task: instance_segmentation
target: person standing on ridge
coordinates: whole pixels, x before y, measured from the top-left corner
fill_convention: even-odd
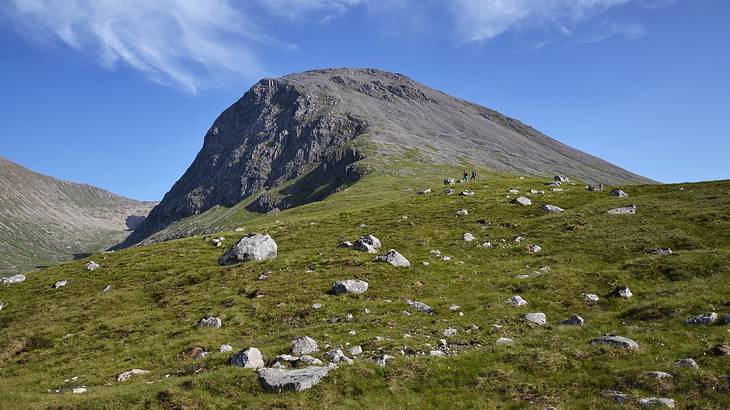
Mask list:
[[[476,178],[477,174],[475,169],[473,169],[472,172],[471,177],[471,179],[473,182]]]
[[[463,172],[463,177],[462,181],[464,182],[468,182],[469,178],[468,171],[467,173],[466,168]]]

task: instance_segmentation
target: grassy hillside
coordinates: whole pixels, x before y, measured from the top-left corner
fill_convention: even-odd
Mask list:
[[[403,162],[400,169],[371,176],[326,200],[265,217],[229,211],[230,226],[245,225],[244,232],[224,232],[226,247],[215,248],[208,237],[195,237],[90,257],[102,266],[92,273],[83,267],[89,258],[30,274],[24,283],[0,288],[0,367],[0,408],[504,408],[636,408],[638,397],[673,397],[679,408],[730,409],[730,358],[707,353],[715,344],[730,343],[729,325],[691,326],[683,322],[690,316],[705,312],[730,313],[730,181],[675,185],[624,187],[629,199],[588,192],[582,184],[564,186],[565,191],[527,196],[528,189],[546,189],[543,179],[491,175],[467,186],[476,196],[443,195],[444,169],[425,169]],[[352,365],[342,365],[315,387],[300,393],[273,394],[262,391],[254,371],[226,365],[232,353],[217,353],[219,345],[230,343],[235,351],[251,346],[260,348],[267,360],[289,351],[291,339],[308,334],[325,346],[362,345],[364,352]],[[245,232],[268,232],[280,245],[277,259],[220,268],[216,259]],[[356,240],[361,234],[374,234],[386,249],[395,248],[412,261],[413,267],[403,270],[373,261],[373,255],[336,247],[340,239]],[[590,345],[590,340],[607,332],[636,339],[641,349],[632,352]],[[368,280],[371,289],[359,296],[331,296],[327,292],[335,280],[353,278]],[[447,357],[429,357],[448,327],[456,328]],[[195,328],[196,321],[211,313],[224,321],[220,329]],[[521,319],[526,312],[545,312],[547,326],[530,326]],[[420,313],[403,303],[407,299],[425,302],[437,310],[433,316]],[[607,209],[633,203],[639,207],[636,215],[610,216]],[[152,371],[120,384],[115,375],[134,367]],[[628,285],[635,296],[625,300],[606,296],[617,285]],[[511,204],[513,187],[533,200],[530,208]],[[376,367],[368,358],[385,353],[395,356],[386,368]],[[587,320],[583,327],[563,326],[558,323],[576,313]],[[672,363],[687,356],[696,359],[700,369],[678,368]],[[566,209],[562,214],[547,214],[538,208],[543,201]],[[654,380],[644,374],[655,369],[673,374],[672,380]],[[530,305],[514,308],[503,302],[519,293]],[[198,346],[213,353],[202,360],[191,359],[188,353]],[[627,404],[614,404],[607,391],[627,393]],[[646,252],[656,247],[671,247],[676,253],[660,257]],[[550,266],[549,272],[518,280],[517,275],[533,273],[541,266]],[[544,249],[538,254],[525,253],[525,244],[538,244]],[[601,300],[589,306],[582,294],[595,292]],[[454,259],[446,262],[429,254],[435,248]],[[513,338],[515,344],[501,347],[494,343],[500,337]],[[66,287],[55,290],[50,286],[61,278],[70,280]],[[72,395],[67,389],[84,385],[89,392]],[[417,196],[415,191],[431,185],[431,194]],[[478,238],[471,243],[461,239],[467,231]],[[477,246],[488,239],[495,245],[487,250]],[[469,216],[454,216],[462,207],[468,209]],[[459,304],[463,317],[448,308]],[[256,289],[265,295],[249,298]],[[265,271],[269,279],[256,280]]]

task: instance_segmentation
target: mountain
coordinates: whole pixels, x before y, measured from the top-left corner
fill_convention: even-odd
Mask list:
[[[466,168],[479,167],[502,172],[536,175],[561,174],[586,182],[617,184],[646,183],[651,181],[561,143],[518,121],[486,108],[451,96],[418,83],[402,75],[371,69],[326,69],[261,80],[217,118],[207,133],[201,150],[189,168],[142,224],[121,246],[127,246],[142,241],[181,219],[204,212],[216,206],[231,207],[258,194],[247,206],[248,211],[262,212],[289,208],[322,199],[382,165],[407,158],[415,158],[422,163],[447,164]]]
[[[132,200],[89,185],[63,181],[31,171],[0,156],[0,271],[16,272],[69,259],[92,252],[103,250],[121,241],[141,223],[156,203]]]

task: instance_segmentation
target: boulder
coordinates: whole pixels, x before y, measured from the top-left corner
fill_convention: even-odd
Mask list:
[[[525,197],[517,197],[511,202],[513,203],[524,206],[528,206],[532,205],[532,203],[530,199]]]
[[[564,211],[564,209],[560,208],[560,207],[548,204],[543,204],[541,207],[542,210],[549,213],[560,213]]]
[[[531,323],[538,325],[538,326],[542,326],[546,324],[546,316],[544,313],[540,312],[537,312],[533,313],[528,313],[523,316],[524,320]]]
[[[650,372],[646,372],[646,375],[651,378],[660,380],[663,379],[669,379],[674,377],[670,374],[662,371],[648,371]]]
[[[229,364],[233,366],[245,368],[258,369],[262,368],[265,366],[262,354],[259,349],[251,347],[247,349],[242,350],[237,353],[229,360]]]
[[[233,349],[234,348],[230,345],[228,344],[224,344],[220,346],[219,351],[223,353],[232,351]]]
[[[554,177],[554,181],[561,182],[569,182],[569,178],[563,175],[557,175],[555,176]]]
[[[597,295],[593,294],[584,294],[584,297],[587,302],[594,303],[599,301],[599,297]]]
[[[128,380],[130,378],[134,376],[142,375],[150,373],[148,370],[138,369],[135,368],[128,371],[126,371],[122,373],[117,376],[117,381],[120,382],[124,382]]]
[[[675,408],[675,401],[670,398],[663,398],[649,397],[647,398],[643,398],[639,399],[639,404],[644,408]]]
[[[467,209],[460,209],[462,210],[458,210],[456,213],[457,216],[467,216],[469,214]]]
[[[296,338],[296,339],[292,341],[292,354],[297,355],[311,354],[319,351],[319,346],[317,341],[307,336]]]
[[[208,327],[219,328],[222,326],[222,322],[220,318],[211,316],[207,316],[199,320],[197,324],[198,327]]]
[[[498,345],[510,345],[514,344],[514,340],[509,338],[501,337],[502,338],[498,338],[495,343]]]
[[[633,296],[633,295],[630,289],[626,286],[617,286],[612,290],[611,295],[611,296],[623,298],[629,298]]]
[[[427,314],[434,314],[435,312],[432,308],[424,303],[416,301],[413,301],[409,299],[410,300],[406,300],[406,304],[416,309],[417,310]]]
[[[431,188],[429,187],[430,188],[426,188],[418,192],[417,193],[417,194],[422,195],[427,194],[432,192]]]
[[[323,363],[320,359],[312,357],[313,356],[307,355],[303,355],[298,358],[298,362],[303,363],[307,365],[314,366],[319,366],[323,365]]]
[[[357,356],[361,354],[362,354],[363,351],[361,346],[357,345],[358,346],[353,346],[348,349],[349,353],[353,356]]]
[[[382,255],[376,257],[375,261],[386,262],[396,267],[410,267],[411,265],[409,261],[402,255],[395,250],[391,249],[386,253]]]
[[[444,194],[449,195],[453,195],[455,191],[454,190],[450,188],[447,188],[444,190]]]
[[[613,215],[623,215],[636,214],[637,208],[637,206],[632,204],[627,206],[612,209],[607,211],[608,214]]]
[[[473,241],[477,238],[472,234],[467,232],[468,233],[464,233],[462,237],[463,240],[469,242]]]
[[[464,196],[473,196],[476,194],[472,191],[468,190],[465,190],[459,195]]]
[[[254,233],[245,236],[239,240],[237,244],[228,250],[219,258],[219,265],[229,265],[249,261],[259,261],[274,258],[277,254],[277,243],[267,234],[258,234]]]
[[[506,300],[506,303],[512,306],[518,307],[527,305],[529,303],[519,295],[515,295],[510,298],[510,299]]]
[[[354,244],[352,242],[348,241],[343,241],[338,244],[338,248],[353,248],[354,246]]]
[[[530,244],[525,248],[527,253],[538,253],[543,249],[538,245],[534,244]]]
[[[687,319],[685,323],[692,325],[710,325],[716,323],[719,317],[717,313],[713,312],[708,312],[710,313],[705,313],[694,316]]]
[[[325,367],[312,366],[301,369],[296,369],[292,370],[271,368],[262,368],[257,371],[258,379],[261,385],[266,391],[277,392],[287,391],[298,392],[308,389],[319,383],[323,377],[326,377],[332,367]]]
[[[345,355],[343,351],[340,349],[335,349],[327,352],[326,355],[331,361],[333,363],[339,363],[343,362],[348,364],[352,364],[353,360]]]
[[[356,249],[370,253],[376,253],[377,249],[381,249],[381,244],[380,240],[376,237],[372,235],[364,235],[359,239],[355,242],[354,247]]]
[[[583,325],[585,321],[582,317],[577,315],[573,315],[568,319],[561,321],[560,324],[568,326],[581,326]]]
[[[629,195],[625,192],[624,191],[619,189],[615,189],[610,192],[610,195],[621,198],[627,198]]]
[[[443,331],[443,335],[446,337],[451,337],[457,334],[457,330],[453,328],[449,327]]]
[[[659,248],[651,250],[650,253],[655,255],[662,256],[668,255],[673,253],[673,252],[670,248],[666,247],[664,248]]]
[[[54,289],[58,289],[64,287],[68,284],[68,282],[65,278],[54,283],[51,287]]]
[[[93,261],[89,261],[86,265],[85,263],[85,269],[91,271],[93,271],[101,267],[100,266],[100,265]]]
[[[447,185],[451,185],[455,184],[455,179],[453,178],[448,178],[444,180],[444,184]]]
[[[17,274],[15,275],[4,277],[0,277],[0,284],[7,285],[15,284],[23,282],[27,278],[23,275],[21,274]]]
[[[635,350],[639,348],[638,343],[631,339],[624,337],[611,334],[607,334],[594,339],[591,342],[592,345],[608,345],[614,347],[631,350]]]
[[[368,289],[368,283],[364,281],[355,279],[349,279],[335,282],[331,289],[332,294],[338,295],[339,294],[345,293],[360,294],[366,292]]]
[[[699,367],[695,360],[691,358],[684,358],[678,360],[674,362],[675,366],[679,367],[696,369],[699,368]]]
[[[600,184],[590,185],[587,188],[589,192],[595,192],[599,193],[603,192],[604,188],[604,185],[599,183]]]

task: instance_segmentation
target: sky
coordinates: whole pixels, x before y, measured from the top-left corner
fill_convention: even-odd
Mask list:
[[[185,171],[201,147],[205,133],[220,112],[240,98],[258,79],[325,67],[369,67],[402,73],[424,84],[515,117],[558,140],[660,182],[730,179],[730,0],[330,0],[7,0],[0,2],[0,155],[38,172],[67,180],[89,183],[135,199],[159,200]]]

